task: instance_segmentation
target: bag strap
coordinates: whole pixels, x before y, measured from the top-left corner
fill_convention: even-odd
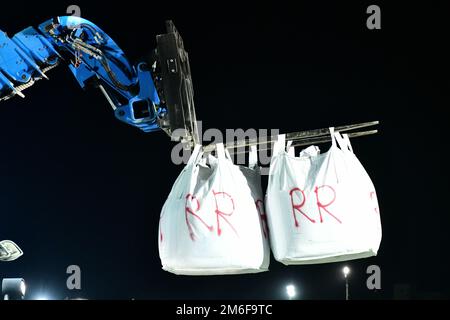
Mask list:
[[[329,129],[331,137],[332,146],[335,147],[337,146],[336,141],[335,132],[334,127],[330,127]]]
[[[335,131],[334,136],[338,144],[340,149],[345,152],[351,152],[351,146],[348,145],[349,141],[347,138],[347,141],[340,132],[336,132]]]
[[[350,139],[348,135],[349,134],[344,134],[343,136],[345,141],[347,144],[347,146],[350,152],[354,153],[353,150],[353,148],[351,144]]]
[[[272,155],[273,156],[277,155],[283,152],[285,152],[285,145],[286,135],[284,134],[280,134],[282,135],[278,135],[277,139],[274,143]]]
[[[226,148],[224,148],[225,153],[225,157],[231,161],[232,161],[233,158],[232,157],[230,154],[229,150]]]
[[[201,152],[202,148],[202,146],[201,144],[197,144],[196,146],[195,144],[194,150],[193,150],[191,155],[188,161],[187,165],[191,165],[195,163],[198,159],[200,157],[203,155],[203,152]]]
[[[226,153],[225,152],[225,148],[223,144],[223,142],[216,144],[216,147],[217,159],[221,160],[225,160],[227,157]],[[230,152],[229,154],[228,152],[228,160],[229,158]]]
[[[290,139],[287,143],[286,150],[287,151],[289,156],[294,157],[295,157],[295,148],[293,147],[292,146],[293,141],[291,140]]]
[[[307,157],[316,156],[320,154],[320,150],[319,147],[312,145],[314,146],[309,146],[309,147],[305,149],[300,152],[300,157]]]
[[[252,169],[256,168],[258,165],[258,152],[257,147],[256,145],[252,145],[251,147],[250,145],[249,160],[249,168]]]
[[[196,144],[187,163],[183,170],[183,173],[179,176],[175,183],[173,188],[178,187],[177,189],[172,189],[171,195],[173,191],[174,196],[178,198],[178,199],[182,199],[185,195],[186,190],[185,189],[187,183],[189,186],[188,192],[192,192],[194,188],[196,183],[196,179],[191,175],[196,173],[198,168],[196,165],[203,155],[202,146],[201,144]],[[181,175],[189,175],[188,177]],[[184,180],[179,180],[183,178]],[[187,180],[189,177],[189,181]]]

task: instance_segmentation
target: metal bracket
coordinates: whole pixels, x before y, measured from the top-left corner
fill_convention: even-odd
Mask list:
[[[157,60],[160,67],[159,76],[163,81],[161,86],[162,92],[161,96],[163,103],[168,110],[168,118],[165,125],[161,126],[164,131],[169,134],[174,141],[180,141],[185,144],[190,148],[199,143],[199,136],[193,98],[194,94],[188,54],[184,47],[183,41],[172,21],[166,21],[166,33],[157,36]],[[184,130],[182,134],[179,129]]]

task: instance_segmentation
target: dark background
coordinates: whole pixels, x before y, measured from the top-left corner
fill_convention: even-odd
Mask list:
[[[197,114],[205,128],[273,128],[288,132],[375,120],[381,120],[379,135],[353,140],[355,151],[371,176],[377,188],[383,225],[383,238],[378,257],[351,262],[350,292],[353,299],[393,299],[396,285],[407,284],[409,288],[402,298],[449,298],[449,170],[447,154],[449,109],[449,6],[441,2],[398,2],[394,5],[377,1],[353,3],[319,1],[315,6],[305,2],[244,5],[230,2],[210,2],[203,5],[133,1],[76,1],[41,1],[34,3],[3,1],[0,8],[0,28],[11,36],[29,25],[36,25],[54,16],[64,15],[69,4],[80,5],[83,17],[96,23],[114,39],[134,63],[156,46],[155,36],[164,32],[164,20],[173,19],[183,37],[190,56],[194,82]],[[64,66],[49,73],[51,82],[42,81],[26,91],[26,99],[16,98],[0,104],[0,238],[15,240],[26,253],[18,261],[0,264],[0,277],[25,277],[31,299],[43,293],[54,299],[77,296],[93,299],[191,299],[204,298],[285,299],[284,285],[295,282],[303,299],[343,299],[344,283],[341,273],[342,264],[285,267],[273,259],[268,273],[241,276],[193,277],[174,276],[161,269],[157,246],[157,232],[160,210],[181,167],[172,164],[169,154],[173,145],[163,132],[145,134],[116,120],[101,93],[94,90],[83,92]],[[366,288],[366,268],[372,264],[380,265],[382,273],[382,289],[373,293]],[[82,269],[82,290],[78,292],[66,289],[66,268],[74,263]],[[382,30],[368,30],[366,9],[371,3],[381,6]]]

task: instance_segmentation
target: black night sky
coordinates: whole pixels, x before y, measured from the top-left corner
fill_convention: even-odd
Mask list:
[[[371,176],[377,189],[383,226],[383,238],[378,257],[348,262],[352,269],[350,288],[353,299],[393,299],[396,284],[409,284],[412,298],[450,297],[449,257],[450,235],[448,133],[450,86],[449,5],[441,2],[387,4],[378,1],[353,3],[337,2],[309,4],[305,2],[243,5],[238,3],[212,1],[201,5],[186,0],[182,5],[173,2],[141,1],[44,1],[2,1],[0,8],[0,29],[10,35],[55,16],[64,15],[69,4],[80,5],[83,17],[96,23],[116,41],[134,63],[145,57],[156,45],[155,36],[164,32],[164,20],[172,19],[182,35],[191,60],[197,115],[205,128],[272,128],[288,132],[376,120],[381,120],[379,135],[353,140],[354,150]],[[341,273],[342,263],[336,264],[286,267],[272,259],[269,272],[251,275],[202,277],[175,276],[162,270],[158,254],[157,231],[160,211],[173,183],[183,167],[173,165],[169,156],[174,143],[162,132],[146,134],[115,119],[111,109],[99,90],[83,92],[65,66],[49,73],[50,81],[41,81],[25,92],[26,99],[15,98],[0,104],[0,238],[16,241],[26,253],[17,261],[0,264],[0,277],[23,277],[27,280],[30,300],[43,293],[54,299],[80,297],[95,299],[285,299],[284,286],[292,282],[297,284],[302,299],[343,299],[344,283]],[[82,291],[69,291],[66,287],[66,267],[79,264],[82,271]],[[366,288],[366,267],[378,264],[382,272],[382,289],[373,293]],[[382,30],[368,30],[366,9],[369,4],[379,4],[382,14]]]

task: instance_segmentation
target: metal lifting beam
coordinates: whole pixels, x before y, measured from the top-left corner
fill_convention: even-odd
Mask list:
[[[318,129],[287,133],[286,136],[286,141],[292,141],[292,147],[326,143],[331,141],[329,128],[322,128]],[[270,136],[266,138],[250,139],[226,143],[224,147],[229,150],[230,154],[248,153],[247,147],[253,146],[255,145],[259,147],[259,150],[271,150],[273,142],[277,141],[278,137],[276,136]],[[353,131],[378,125],[380,121],[372,121],[370,122],[360,123],[356,124],[340,126],[333,128],[338,132],[348,133],[349,138],[353,138],[371,135],[378,133],[377,129],[362,131]],[[216,144],[209,144],[203,148],[205,153],[214,152]]]

